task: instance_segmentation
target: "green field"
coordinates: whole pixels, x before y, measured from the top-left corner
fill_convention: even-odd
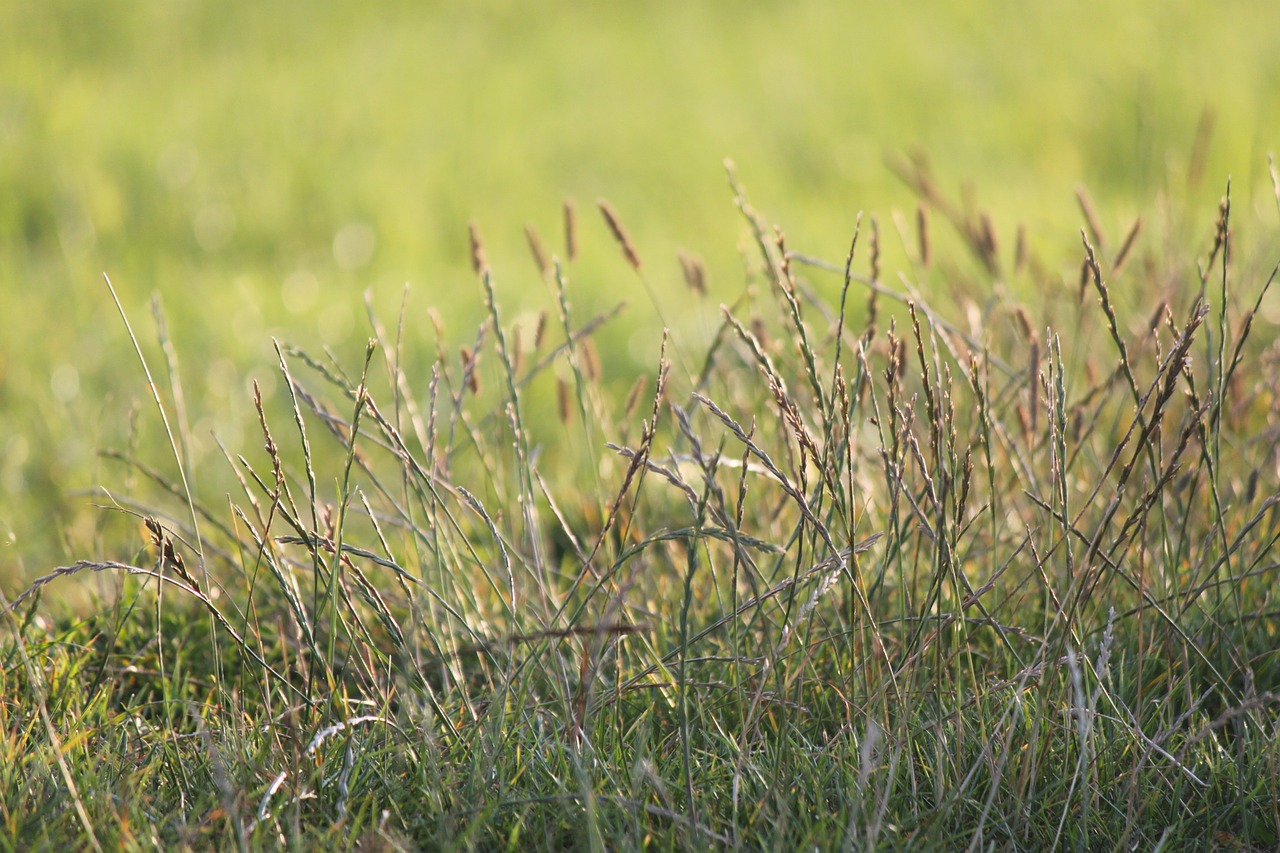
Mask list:
[[[1276,572],[1280,299],[1266,287],[1280,254],[1280,195],[1267,156],[1280,145],[1274,13],[1261,3],[930,3],[908,14],[888,4],[246,4],[0,2],[0,589],[14,608],[0,612],[0,848],[668,848],[1189,849],[1265,850],[1280,845]],[[688,285],[681,257],[705,274],[706,294]],[[537,234],[548,266],[534,263],[527,233]]]
[[[924,151],[949,191],[970,185],[1008,242],[1022,221],[1052,271],[1075,262],[1075,185],[1087,185],[1108,224],[1119,229],[1166,190],[1198,212],[1215,203],[1229,174],[1246,208],[1267,204],[1266,153],[1280,135],[1280,64],[1263,4],[1231,3],[1207,13],[1199,3],[990,5],[935,3],[909,16],[883,4],[755,3],[733,9],[672,2],[597,10],[498,3],[419,5],[302,4],[36,3],[18,1],[0,7],[0,309],[9,319],[0,352],[0,433],[5,439],[0,515],[8,576],[37,574],[89,529],[74,491],[111,481],[93,454],[119,441],[143,379],[100,277],[109,273],[150,344],[149,297],[160,293],[183,366],[197,461],[219,467],[210,431],[236,450],[248,439],[245,377],[271,368],[270,337],[358,351],[367,334],[360,294],[368,287],[386,316],[397,313],[402,285],[411,283],[409,338],[415,351],[435,346],[424,312],[437,305],[456,347],[479,314],[478,291],[466,269],[466,224],[474,218],[486,234],[500,294],[513,305],[548,306],[527,259],[521,227],[529,222],[557,240],[561,199],[611,198],[644,248],[665,315],[681,316],[677,247],[700,253],[710,268],[715,303],[741,291],[741,228],[720,165],[733,157],[755,198],[801,251],[839,260],[859,210],[877,214],[889,233],[894,208],[912,214],[916,199],[884,165],[885,156]],[[588,255],[578,297],[603,304],[630,284]],[[366,264],[359,247],[344,269],[332,252],[336,234],[351,224],[371,228],[377,242]],[[1213,127],[1193,186],[1186,185],[1197,129],[1207,113]],[[647,298],[630,312],[651,349],[661,323]]]

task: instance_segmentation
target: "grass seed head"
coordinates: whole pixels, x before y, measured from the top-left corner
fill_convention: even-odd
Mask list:
[[[471,266],[475,274],[482,275],[488,272],[489,268],[477,225],[473,220],[468,227]]]
[[[877,217],[873,215],[871,218],[870,253],[870,267],[871,277],[873,281],[879,281],[881,274],[881,258],[880,231]]]
[[[563,203],[563,223],[566,259],[571,262],[575,260],[577,256],[576,216],[575,205],[571,199],[565,199]]]
[[[473,395],[478,395],[480,390],[480,381],[477,369],[478,354],[464,344],[459,350],[460,357],[462,364],[465,385]]]
[[[541,275],[544,279],[551,273],[551,266],[541,240],[535,228],[530,224],[526,224],[525,229],[526,240],[532,257]]]
[[[707,290],[705,267],[700,259],[683,250],[679,250],[678,256],[685,282],[690,289],[700,296],[706,296]]]
[[[932,264],[932,252],[929,231],[929,221],[928,210],[924,202],[918,204],[916,213],[919,257],[921,265],[927,268]]]
[[[628,263],[638,272],[641,267],[641,262],[635,247],[629,235],[623,226],[616,212],[610,204],[605,199],[598,199],[597,205],[611,233],[621,248]]]
[[[562,379],[557,377],[556,381],[557,403],[557,409],[559,418],[562,424],[568,424],[570,418],[571,408],[571,399],[570,390],[567,382]]]
[[[548,326],[548,313],[546,309],[539,312],[534,338],[533,347],[535,352],[539,351],[544,343],[546,331]]]
[[[580,349],[582,356],[582,368],[584,376],[591,382],[597,382],[602,376],[601,365],[597,348],[592,338],[588,337],[581,340]]]
[[[624,409],[624,418],[629,419],[633,416],[647,385],[647,378],[642,375],[637,377],[630,390],[626,398]]]

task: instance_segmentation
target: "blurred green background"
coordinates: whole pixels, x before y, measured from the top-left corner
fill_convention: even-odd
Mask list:
[[[741,290],[740,222],[720,162],[733,157],[757,207],[786,228],[791,247],[839,261],[859,210],[878,213],[888,234],[891,210],[914,211],[915,200],[884,165],[885,154],[924,151],[947,189],[971,185],[1004,234],[1023,221],[1049,264],[1078,265],[1074,185],[1088,185],[1109,227],[1122,229],[1161,192],[1204,212],[1203,235],[1229,174],[1238,206],[1273,207],[1265,154],[1280,138],[1280,63],[1273,6],[1258,2],[928,2],[909,4],[813,2],[469,3],[217,2],[210,0],[0,0],[0,533],[0,571],[5,587],[98,547],[84,489],[123,480],[95,451],[124,442],[135,407],[147,459],[173,470],[133,349],[101,279],[109,273],[154,364],[161,363],[147,300],[160,294],[178,355],[201,466],[220,465],[213,432],[233,451],[259,445],[246,386],[253,377],[274,388],[270,337],[334,349],[354,362],[368,335],[361,294],[370,288],[382,318],[394,325],[403,284],[412,283],[406,341],[428,360],[436,347],[426,308],[439,307],[452,352],[480,317],[480,290],[467,266],[466,222],[480,224],[508,318],[550,303],[523,246],[526,221],[558,252],[561,200],[577,199],[585,254],[571,275],[583,311],[631,295],[630,329],[643,342],[611,340],[620,355],[650,361],[657,342],[658,312],[620,261],[592,206],[599,195],[611,199],[635,237],[665,315],[683,317],[677,247],[705,257],[712,281],[709,311]],[[1202,182],[1187,181],[1193,140],[1206,115],[1213,119]]]

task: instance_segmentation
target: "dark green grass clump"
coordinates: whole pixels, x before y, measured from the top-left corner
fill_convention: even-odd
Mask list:
[[[652,372],[633,383],[605,377],[592,338],[607,336],[615,314],[575,318],[564,266],[530,231],[530,243],[555,307],[537,323],[504,320],[476,230],[471,253],[489,314],[468,345],[422,367],[371,314],[375,340],[356,366],[278,346],[285,407],[257,402],[265,452],[230,460],[243,490],[229,498],[200,494],[182,463],[185,437],[175,417],[168,465],[126,451],[134,489],[110,496],[124,532],[145,544],[60,569],[6,608],[0,684],[0,834],[8,847],[476,849],[740,847],[772,849],[1273,849],[1280,843],[1276,576],[1279,349],[1264,327],[1272,266],[1238,261],[1230,201],[1192,249],[1106,235],[1086,202],[1079,279],[1061,281],[1028,256],[1025,237],[1004,251],[989,218],[952,206],[920,171],[910,175],[923,200],[915,225],[899,224],[911,260],[895,281],[882,273],[880,226],[861,222],[844,265],[794,253],[734,189],[750,230],[745,283],[699,345],[666,336]],[[87,620],[50,622],[36,607],[41,587],[59,576],[94,571],[116,578],[119,596]],[[632,275],[647,289],[651,273],[615,211],[600,206]],[[946,256],[930,237],[930,217],[951,220],[962,255]],[[706,274],[695,258],[681,257],[693,304],[705,306]],[[166,425],[181,393],[176,382],[155,400]]]

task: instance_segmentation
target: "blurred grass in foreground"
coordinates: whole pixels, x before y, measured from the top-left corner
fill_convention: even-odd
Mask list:
[[[82,3],[17,1],[0,5],[0,386],[0,573],[34,574],[59,558],[64,536],[91,543],[96,518],[72,492],[116,479],[93,455],[99,447],[127,445],[131,410],[147,404],[138,367],[99,277],[110,273],[148,346],[155,338],[145,310],[150,293],[160,293],[181,361],[195,459],[213,482],[228,486],[210,431],[234,451],[255,443],[246,382],[256,376],[273,398],[270,336],[357,353],[366,335],[360,292],[369,287],[383,316],[395,316],[403,283],[413,283],[405,330],[411,360],[435,350],[427,306],[440,307],[451,351],[479,317],[466,265],[466,222],[474,216],[487,232],[499,290],[513,311],[550,305],[524,257],[522,225],[531,222],[554,243],[563,196],[585,208],[606,194],[624,214],[651,265],[649,278],[666,319],[686,317],[675,254],[681,244],[704,257],[715,301],[731,301],[740,290],[743,232],[717,164],[731,155],[797,250],[838,258],[858,210],[878,211],[887,236],[895,207],[911,217],[916,199],[882,164],[885,153],[926,150],[947,189],[971,182],[1007,242],[1022,221],[1050,276],[1072,276],[1073,186],[1086,183],[1110,227],[1119,228],[1161,191],[1181,210],[1206,210],[1223,189],[1198,177],[1234,174],[1238,206],[1266,204],[1263,151],[1280,136],[1280,61],[1266,4],[1232,3],[927,4],[911,15],[883,4],[759,3],[717,6],[667,2],[588,9],[571,3],[361,4]],[[625,364],[650,363],[659,318],[651,303],[586,241],[573,273],[584,314],[628,294],[632,335],[601,339]],[[1203,233],[1203,223],[1169,218],[1175,236]],[[897,241],[885,237],[886,263],[905,259]],[[158,438],[144,416],[138,441],[147,447]]]

